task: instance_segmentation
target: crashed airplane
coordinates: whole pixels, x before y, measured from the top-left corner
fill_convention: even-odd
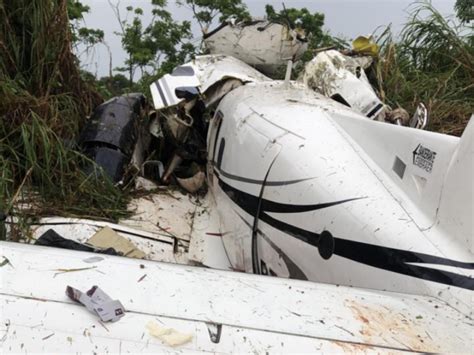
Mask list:
[[[363,71],[369,59],[345,56],[335,51],[321,52],[308,64],[301,81],[290,81],[291,65],[302,51],[304,38],[282,25],[256,22],[249,25],[227,24],[205,38],[215,54],[199,56],[156,81],[150,88],[154,108],[143,121],[138,121],[146,104],[140,94],[118,98],[99,106],[82,138],[83,149],[119,184],[128,164],[135,165],[143,178],[136,183],[153,187],[151,197],[134,200],[135,216],[118,224],[55,217],[42,219],[32,230],[38,241],[49,230],[102,252],[109,245],[146,260],[2,242],[2,346],[4,351],[173,351],[172,345],[183,351],[242,352],[470,352],[473,345],[472,303],[474,258],[472,246],[474,127],[472,119],[461,138],[425,131],[428,115],[422,103],[410,119],[406,113],[390,109],[376,95]],[[119,322],[102,324],[63,294],[68,285],[82,289],[96,285],[122,302]],[[257,36],[273,38],[268,42],[265,59],[246,44]],[[125,107],[129,108],[117,132],[110,138],[110,125],[102,124]],[[264,75],[286,67],[286,80],[273,80]],[[192,195],[155,185],[175,182]],[[160,160],[147,158],[160,146]]]

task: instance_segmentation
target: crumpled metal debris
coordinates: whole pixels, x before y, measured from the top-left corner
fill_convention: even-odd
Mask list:
[[[67,286],[66,290],[66,294],[70,299],[83,305],[91,312],[98,315],[103,322],[109,322],[107,321],[115,322],[125,315],[125,309],[119,300],[113,300],[102,290],[98,286],[94,286],[85,293],[81,292],[81,291],[70,286]]]
[[[307,87],[317,92],[353,109],[370,119],[405,126],[421,129],[425,128],[428,121],[428,114],[425,106],[421,102],[411,119],[406,109],[400,108],[393,109],[382,101],[377,95],[365,72],[373,63],[373,57],[377,55],[378,47],[369,37],[357,37],[358,43],[354,42],[354,50],[344,54],[336,50],[325,50],[317,54],[317,56],[307,63],[301,79]]]
[[[288,60],[298,61],[307,50],[307,40],[303,32],[295,29],[291,29],[286,25],[270,22],[266,20],[255,20],[250,22],[242,22],[235,24],[231,22],[226,22],[213,31],[204,36],[204,43],[206,47],[211,54],[221,54],[228,55],[241,60],[251,66],[268,75],[274,74],[286,67]]]
[[[114,182],[120,181],[123,177],[127,165],[130,161],[137,141],[139,129],[140,117],[144,114],[145,98],[142,94],[129,94],[112,98],[95,108],[82,133],[78,142],[86,156],[95,161]],[[87,173],[92,173],[95,169],[92,164],[85,169]]]
[[[335,50],[328,50],[320,53],[306,65],[303,76],[303,81],[308,87],[349,107],[369,118],[378,120],[378,116],[384,113],[384,105],[375,92],[366,75],[364,69],[371,65],[372,61],[372,57],[354,57],[346,56]]]
[[[191,193],[194,193],[201,189],[205,182],[205,177],[206,179],[205,173],[202,171],[198,171],[196,174],[191,177],[187,178],[179,178],[177,175],[176,179],[179,185],[187,191]]]

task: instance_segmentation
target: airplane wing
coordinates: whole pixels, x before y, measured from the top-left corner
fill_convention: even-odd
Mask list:
[[[215,353],[314,352],[418,352],[429,353],[468,352],[472,350],[473,342],[470,321],[453,308],[436,298],[368,290],[195,267],[14,243],[0,242],[0,302],[1,308],[0,343],[3,352],[86,352],[90,353],[151,352],[211,352]],[[126,315],[116,323],[100,323],[97,317],[67,297],[65,291],[68,285],[83,290],[97,285],[114,299],[120,300],[126,309]],[[149,334],[146,326],[150,322],[192,335],[191,341],[176,348],[168,346]]]

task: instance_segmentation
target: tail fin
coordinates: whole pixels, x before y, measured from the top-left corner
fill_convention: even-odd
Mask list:
[[[474,234],[473,223],[474,213],[473,209],[474,199],[474,176],[473,172],[474,168],[474,114],[470,120],[461,138],[457,148],[454,153],[446,175],[442,192],[438,213],[439,226],[453,236],[464,243],[471,253],[473,252],[473,240]]]

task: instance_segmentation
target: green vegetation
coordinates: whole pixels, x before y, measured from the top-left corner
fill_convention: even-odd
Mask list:
[[[379,83],[379,90],[381,97],[394,107],[400,106],[412,112],[419,101],[426,103],[429,112],[431,122],[428,129],[454,135],[461,135],[470,117],[474,111],[474,51],[472,27],[467,27],[457,22],[453,19],[446,19],[427,2],[418,2],[413,5],[410,18],[402,32],[400,41],[395,41],[388,28],[379,38],[381,49],[380,57],[377,64],[377,75]]]
[[[130,22],[121,18],[120,12],[118,6],[114,6],[116,16],[122,30],[117,33],[121,38],[122,46],[128,57],[123,68],[118,68],[119,71],[128,72],[130,83],[133,87],[133,81],[136,69],[139,69],[142,77],[151,71],[154,77],[162,75],[170,71],[176,66],[188,60],[194,52],[194,46],[189,42],[192,37],[191,30],[191,23],[188,21],[179,22],[175,21],[170,13],[165,9],[166,1],[162,0],[151,0],[153,17],[150,23],[145,26],[142,21],[143,11],[140,7],[135,8],[131,6],[127,7],[128,15],[132,14],[133,18]],[[150,69],[148,72],[144,69]]]
[[[181,6],[188,7],[191,11],[195,20],[196,20],[200,27],[202,33],[208,33],[212,24],[217,20],[223,22],[231,18],[235,19],[237,21],[249,20],[251,17],[245,4],[243,4],[241,0],[177,0],[177,3]]]
[[[308,37],[308,51],[303,55],[302,62],[304,63],[314,58],[317,49],[328,47],[334,47],[340,49],[348,45],[343,40],[330,35],[328,32],[323,30],[324,20],[324,14],[318,13],[311,13],[308,9],[304,8],[299,9],[293,8],[287,9],[285,8],[277,13],[272,5],[266,5],[265,9],[267,18],[272,21],[288,25],[291,29],[299,29],[305,33]]]
[[[470,22],[474,21],[474,5],[472,1],[473,0],[456,0],[455,7],[456,12],[458,17],[462,23],[469,24]],[[471,30],[473,24],[471,24]]]
[[[125,213],[126,201],[122,193],[98,172],[86,177],[80,169],[86,158],[69,147],[74,139],[89,113],[102,99],[93,88],[89,86],[81,79],[77,61],[71,50],[72,38],[66,0],[53,1],[35,0],[4,0],[0,5],[0,94],[2,98],[0,105],[0,210],[18,214],[18,204],[23,203],[22,214],[33,216],[61,213],[78,216],[92,215],[101,218],[117,218]]]

